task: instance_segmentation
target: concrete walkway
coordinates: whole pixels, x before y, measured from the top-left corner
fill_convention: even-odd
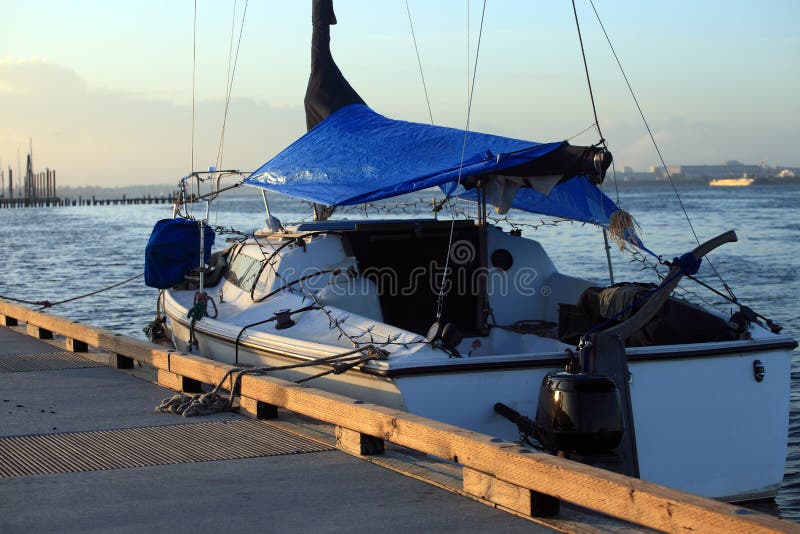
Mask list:
[[[264,437],[251,436],[254,445],[276,448],[269,456],[208,461],[195,459],[207,453],[225,456],[226,447],[204,430],[246,418],[228,413],[193,420],[152,412],[155,405],[173,392],[115,369],[97,366],[97,359],[78,360],[58,347],[0,326],[0,363],[25,363],[50,369],[0,373],[0,473],[5,465],[24,465],[42,474],[0,477],[0,532],[193,532],[254,530],[268,532],[346,532],[361,531],[402,532],[438,531],[487,532],[550,531],[544,527],[328,448],[310,439],[276,435],[282,443],[256,443]],[[36,443],[63,443],[67,473],[51,473],[46,465],[35,461]],[[169,435],[158,437],[158,426],[184,425],[201,439],[197,443],[175,442]],[[140,467],[106,468],[125,456],[149,465]],[[306,452],[296,440],[304,440],[317,452]],[[188,459],[174,460],[176,447]],[[139,449],[138,439],[148,450]],[[142,429],[135,432],[116,429]]]

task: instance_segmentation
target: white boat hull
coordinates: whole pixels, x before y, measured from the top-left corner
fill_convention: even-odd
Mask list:
[[[696,349],[681,357],[687,346],[630,349],[631,393],[641,478],[691,493],[733,501],[755,500],[774,497],[782,480],[786,449],[791,348],[771,348],[767,343],[761,351],[756,341],[737,350],[744,342],[706,343],[705,352],[698,354]],[[536,362],[525,363],[518,355],[509,358],[503,368],[503,357],[451,359],[448,366],[439,365],[427,372],[425,368],[403,369],[381,373],[363,369],[314,379],[308,385],[386,406],[513,441],[520,437],[514,425],[494,412],[493,405],[500,401],[533,419],[535,415],[541,381],[548,372],[561,370],[559,354],[552,354],[550,364],[538,354]],[[275,366],[302,361],[268,347],[242,343],[238,352],[238,365]],[[199,354],[233,364],[233,340],[205,331],[202,320],[195,328]],[[274,373],[287,380],[299,380],[331,368],[314,366]],[[170,317],[172,332],[180,347],[186,346],[190,334],[186,320]],[[754,380],[753,361],[762,361],[766,371],[763,382]],[[307,359],[319,358],[320,354],[306,354]]]

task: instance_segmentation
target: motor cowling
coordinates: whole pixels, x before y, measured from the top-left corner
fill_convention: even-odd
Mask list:
[[[547,374],[544,378],[540,392],[535,424],[537,432],[536,438],[545,448],[553,452],[561,451],[588,454],[607,452],[613,450],[620,444],[624,431],[619,392],[613,380],[607,377],[581,373],[556,372]]]

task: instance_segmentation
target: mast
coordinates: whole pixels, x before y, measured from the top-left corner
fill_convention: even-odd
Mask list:
[[[312,0],[312,16],[311,71],[304,100],[307,128],[310,130],[340,108],[353,104],[366,104],[363,100],[347,81],[334,61],[330,48],[330,26],[337,23],[332,0]],[[314,220],[325,220],[332,214],[335,208],[313,203]]]

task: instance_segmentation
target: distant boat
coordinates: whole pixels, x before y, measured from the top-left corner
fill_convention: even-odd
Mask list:
[[[755,181],[755,179],[750,177],[746,177],[734,178],[724,178],[714,179],[709,182],[709,186],[728,187],[741,187],[748,186],[752,185]]]

